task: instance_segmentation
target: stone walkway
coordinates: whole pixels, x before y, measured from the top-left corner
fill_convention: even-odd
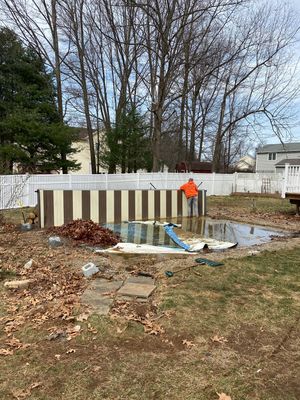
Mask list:
[[[137,276],[139,277],[129,277],[124,282],[120,280],[118,281],[111,281],[100,278],[93,280],[90,286],[84,292],[81,299],[82,303],[90,306],[95,314],[102,315],[107,315],[115,299],[126,301],[132,301],[147,302],[149,297],[156,288],[154,279],[150,277]]]

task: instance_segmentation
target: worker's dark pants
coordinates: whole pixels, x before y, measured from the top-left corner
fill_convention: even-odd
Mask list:
[[[194,196],[187,199],[188,207],[188,215],[189,217],[194,216],[198,217],[198,196]]]

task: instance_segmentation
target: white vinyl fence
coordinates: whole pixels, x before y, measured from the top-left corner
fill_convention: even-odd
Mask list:
[[[284,198],[286,193],[296,193],[300,194],[300,167],[299,165],[295,166],[294,165],[286,164],[285,166],[284,181],[284,185],[282,195]]]
[[[36,192],[38,189],[93,190],[137,190],[166,189],[177,189],[192,176],[201,189],[207,190],[207,195],[229,195],[233,192],[266,193],[281,193],[283,188],[283,174],[249,174],[245,173],[223,174],[158,173],[137,173],[135,174],[110,174],[88,175],[6,175],[0,176],[0,209],[4,209],[28,206],[33,206],[37,204],[37,196]]]

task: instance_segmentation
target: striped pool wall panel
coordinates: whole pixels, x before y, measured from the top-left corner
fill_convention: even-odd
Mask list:
[[[109,190],[105,191],[87,190],[38,190],[38,204],[40,215],[40,228],[62,225],[76,219],[92,220],[97,223],[118,223],[130,220],[149,220],[174,218],[187,216],[187,201],[183,192],[175,190]],[[200,216],[206,215],[206,191],[203,190],[198,193],[198,211]]]

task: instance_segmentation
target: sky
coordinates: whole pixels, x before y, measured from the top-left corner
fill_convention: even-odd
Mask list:
[[[296,115],[299,122],[296,126],[292,128],[291,132],[293,136],[292,140],[288,140],[291,141],[296,142],[300,142],[300,99],[299,99],[294,103],[295,110],[294,110]],[[284,2],[293,7],[299,16],[299,27],[300,25],[300,0],[284,0],[286,1]],[[272,135],[271,134],[267,141],[269,143],[279,143],[279,139]],[[297,50],[296,59],[298,56],[300,61],[300,30],[298,34],[298,39],[299,41],[296,47]],[[299,82],[300,80],[300,67],[299,69]]]

